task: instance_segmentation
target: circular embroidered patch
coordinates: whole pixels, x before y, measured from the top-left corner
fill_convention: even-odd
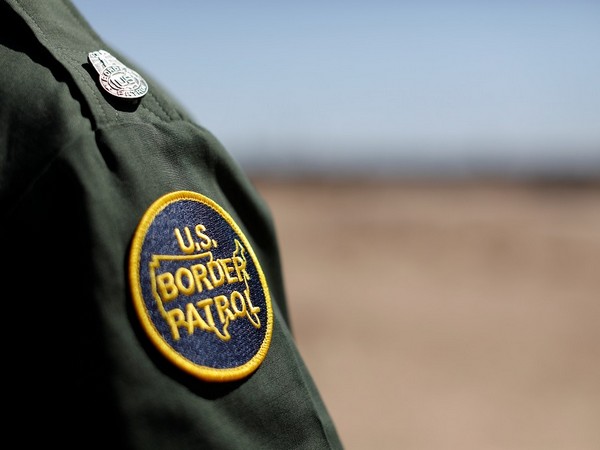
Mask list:
[[[136,312],[149,338],[165,357],[181,369],[207,381],[230,381],[240,379],[255,371],[264,359],[270,345],[273,323],[272,305],[266,280],[258,261],[246,237],[228,213],[212,200],[198,193],[187,191],[178,191],[165,195],[154,202],[145,213],[136,230],[131,248],[129,273],[133,300]]]

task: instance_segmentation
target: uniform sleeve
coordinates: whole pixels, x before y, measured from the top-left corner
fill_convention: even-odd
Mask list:
[[[7,406],[14,421],[44,425],[44,439],[51,444],[142,449],[225,448],[229,449],[342,448],[337,431],[296,345],[290,329],[276,236],[269,209],[240,168],[214,135],[191,119],[165,91],[101,40],[68,1],[13,0],[0,3],[0,198],[3,215],[0,236],[5,262],[4,277],[14,289],[4,291],[5,305],[11,307],[15,332],[6,353],[11,363],[7,384],[15,393]],[[104,91],[87,55],[102,48],[147,80],[149,92],[138,102],[125,102]]]

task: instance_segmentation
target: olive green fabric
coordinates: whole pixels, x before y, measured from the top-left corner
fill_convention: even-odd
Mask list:
[[[70,3],[57,0],[11,0],[0,3],[0,196],[5,314],[14,330],[5,354],[10,367],[5,385],[11,393],[6,410],[13,421],[30,430],[18,438],[24,444],[33,439],[64,446],[149,449],[293,449],[342,448],[336,429],[299,354],[289,327],[277,242],[269,210],[238,165],[210,132],[197,124],[149,76],[100,39]],[[127,275],[129,248],[134,231],[146,209],[160,196],[179,189],[201,193],[221,205],[233,218],[249,240],[265,274],[273,302],[274,326],[270,349],[261,367],[242,381],[223,383],[204,382],[172,366],[148,341],[133,311]],[[146,78],[151,91],[136,105],[104,95],[96,80],[97,75],[87,62],[87,53],[99,49],[107,50]]]

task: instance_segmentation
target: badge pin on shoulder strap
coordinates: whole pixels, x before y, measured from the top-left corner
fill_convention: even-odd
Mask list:
[[[126,66],[108,52],[104,50],[99,50],[88,53],[88,59],[99,75],[99,81],[104,90],[113,96],[126,99],[138,99],[144,96],[148,91],[148,86],[145,80],[136,72]]]

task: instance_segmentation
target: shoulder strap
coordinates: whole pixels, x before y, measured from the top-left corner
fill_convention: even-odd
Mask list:
[[[76,90],[87,104],[95,121],[95,127],[100,128],[126,122],[168,121],[185,119],[186,113],[166,97],[159,86],[115,50],[111,48],[97,35],[86,20],[68,0],[6,0],[12,9],[22,18],[37,41],[69,74]],[[149,92],[138,102],[116,98],[105,92],[99,84],[97,71],[88,60],[88,53],[105,49],[129,67],[140,74],[149,83]]]

